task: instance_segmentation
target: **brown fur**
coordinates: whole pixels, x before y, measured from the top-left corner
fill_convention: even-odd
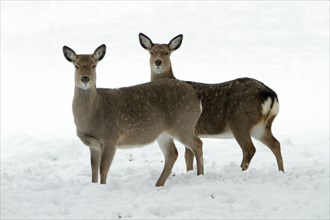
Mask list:
[[[173,137],[188,147],[196,156],[198,170],[198,174],[203,174],[202,141],[194,135],[194,128],[201,113],[200,104],[200,100],[195,90],[190,86],[185,83],[169,79],[161,80],[134,86],[116,89],[96,89],[96,65],[104,56],[106,48],[105,45],[101,45],[92,55],[76,55],[74,51],[66,46],[63,48],[64,56],[75,65],[75,85],[74,96],[72,105],[74,120],[77,130],[77,134],[81,141],[90,148],[91,158],[92,178],[92,182],[98,182],[98,173],[100,169],[101,180],[101,184],[105,184],[108,172],[114,155],[117,148],[131,148],[140,145],[144,145],[157,140],[165,157],[165,162],[163,171],[157,182],[156,186],[163,186],[170,173],[177,158],[177,150],[173,141]],[[88,82],[86,85],[84,81]]]
[[[271,149],[276,158],[279,170],[284,172],[283,162],[279,143],[272,134],[271,127],[273,121],[278,111],[279,102],[275,92],[261,82],[250,78],[240,78],[230,81],[217,84],[208,84],[193,82],[186,82],[197,90],[202,100],[203,111],[196,127],[197,134],[200,136],[217,137],[226,134],[232,135],[236,139],[242,150],[243,156],[241,166],[243,170],[247,169],[251,160],[255,153],[255,148],[250,137],[252,136],[266,145]],[[181,44],[183,35],[179,35],[171,40],[168,44],[155,44],[145,35],[140,32],[139,37],[141,45],[150,52],[151,81],[155,81],[159,79],[169,78],[176,79],[173,73],[170,60],[170,53],[178,48]],[[193,163],[192,153],[186,148],[186,159],[187,171],[193,168]],[[161,60],[162,65],[157,65],[156,60]]]

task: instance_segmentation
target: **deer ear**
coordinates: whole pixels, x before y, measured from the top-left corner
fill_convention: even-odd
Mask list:
[[[103,44],[97,48],[94,52],[94,58],[98,61],[102,60],[104,58],[106,51],[106,46],[107,45]]]
[[[175,37],[170,41],[168,45],[169,45],[170,50],[173,51],[179,48],[181,45],[183,39],[183,35],[181,34]]]
[[[139,40],[142,47],[147,50],[150,50],[153,45],[153,43],[150,38],[143,34],[144,33],[139,33]]]
[[[64,46],[63,49],[63,53],[66,59],[70,62],[74,62],[76,59],[76,55],[75,51],[70,48],[66,46]]]

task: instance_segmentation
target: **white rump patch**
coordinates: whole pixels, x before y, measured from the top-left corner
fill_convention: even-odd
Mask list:
[[[269,113],[270,108],[272,101],[273,100],[269,97],[262,105],[262,115],[265,115]]]
[[[272,99],[269,97],[262,105],[262,115],[267,115],[269,112],[269,115],[277,115],[279,111],[279,104],[277,99],[276,98],[273,104],[272,109],[270,109],[272,103]]]
[[[271,111],[270,115],[277,115],[279,111],[279,103],[277,99],[274,101],[273,107]]]

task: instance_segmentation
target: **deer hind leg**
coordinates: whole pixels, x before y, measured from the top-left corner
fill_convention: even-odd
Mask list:
[[[285,172],[284,171],[284,167],[283,162],[280,145],[279,141],[273,136],[271,130],[268,130],[266,129],[264,134],[260,141],[270,148],[270,149],[273,153],[275,155],[279,171]]]
[[[201,140],[197,136],[193,135],[192,136],[187,138],[182,138],[188,135],[185,134],[184,136],[180,136],[178,139],[180,142],[192,151],[196,158],[197,166],[197,174],[199,175],[203,175],[204,173],[203,154],[202,145],[203,145]]]
[[[178,156],[178,152],[174,143],[173,138],[166,134],[162,134],[157,140],[158,143],[164,155],[165,159],[164,167],[162,172],[156,184],[156,187],[163,186],[171,173],[173,167],[175,162],[176,161]]]
[[[269,147],[275,156],[277,162],[278,168],[280,171],[284,172],[283,160],[282,157],[280,144],[278,140],[274,137],[271,130],[271,126],[275,116],[270,117],[266,123],[267,124],[261,124],[263,131],[256,134],[254,134],[252,133],[254,137],[255,138],[264,144],[268,147]]]
[[[256,151],[250,135],[249,132],[244,132],[242,135],[242,132],[239,132],[232,129],[232,131],[236,140],[241,148],[243,153],[243,157],[242,159],[241,166],[242,170],[247,170],[249,167],[251,161]]]
[[[106,143],[103,148],[102,151],[100,167],[101,183],[102,184],[106,184],[106,181],[109,169],[116,151],[115,145],[114,144]]]
[[[185,156],[186,170],[187,172],[191,170],[193,170],[193,165],[194,155],[192,151],[187,147],[185,149]]]

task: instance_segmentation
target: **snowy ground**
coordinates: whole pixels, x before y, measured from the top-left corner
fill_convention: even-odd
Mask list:
[[[312,2],[305,1],[279,2],[266,1],[256,2],[229,1],[213,2],[83,2],[1,1],[1,219],[114,219],[125,218],[143,219],[148,218],[197,219],[329,219],[329,1]],[[172,55],[172,63],[175,75],[181,79],[205,82],[220,82],[244,76],[256,78],[264,82],[278,93],[281,105],[280,112],[273,125],[274,134],[281,143],[286,174],[277,172],[276,160],[268,148],[255,141],[257,152],[248,171],[240,171],[241,150],[234,140],[204,139],[205,176],[197,176],[195,171],[185,173],[183,153],[185,148],[178,143],[179,157],[173,169],[173,174],[162,189],[154,187],[163,165],[163,155],[156,144],[137,149],[118,150],[109,173],[107,185],[91,184],[90,177],[89,151],[75,135],[71,109],[73,93],[73,68],[63,57],[62,48],[65,44],[80,53],[90,53],[103,42],[108,46],[107,56],[98,64],[98,87],[122,87],[149,81],[148,53],[138,44],[138,32],[146,33],[155,42],[166,42],[181,32],[185,36],[181,48]]]

